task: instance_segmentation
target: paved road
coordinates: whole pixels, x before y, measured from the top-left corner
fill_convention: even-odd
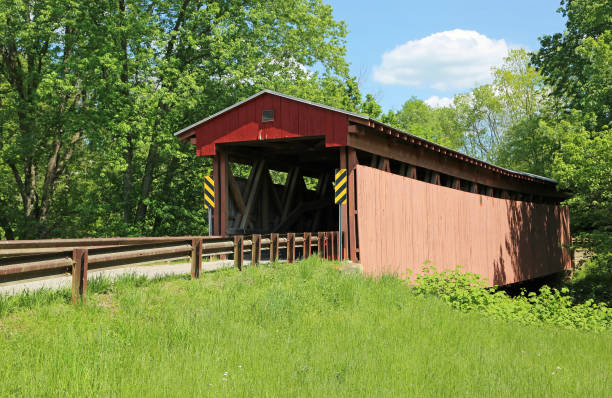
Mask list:
[[[177,263],[179,264],[157,265],[145,265],[96,270],[91,270],[88,274],[89,278],[99,276],[105,276],[114,279],[122,275],[129,274],[143,275],[150,279],[160,276],[189,274],[191,270],[190,263]],[[18,281],[2,284],[0,286],[0,295],[13,295],[27,290],[31,291],[43,288],[56,289],[72,286],[72,279],[70,275],[61,275],[56,277],[37,278],[27,281]],[[202,271],[204,272],[233,266],[233,261],[224,260],[226,261],[202,262]]]

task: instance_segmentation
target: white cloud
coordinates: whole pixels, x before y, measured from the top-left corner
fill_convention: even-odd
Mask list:
[[[501,64],[510,47],[503,39],[498,40],[489,38],[475,31],[456,29],[449,31],[439,32],[417,40],[409,41],[383,54],[381,64],[374,67],[374,80],[382,83],[418,87],[427,87],[439,90],[464,89],[471,88],[477,85],[491,82],[490,67]]]
[[[424,102],[431,107],[435,108],[448,107],[452,107],[453,105],[453,98],[445,97],[439,97],[434,95],[426,99]]]

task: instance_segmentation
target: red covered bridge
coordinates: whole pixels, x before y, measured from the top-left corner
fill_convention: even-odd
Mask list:
[[[346,168],[349,174],[348,203],[343,210],[343,222],[345,257],[361,263],[366,273],[375,274],[390,272],[402,275],[409,270],[420,271],[426,261],[440,269],[453,268],[458,265],[487,277],[492,284],[507,284],[560,272],[571,267],[571,256],[566,246],[570,241],[568,209],[559,205],[564,196],[556,188],[555,180],[502,168],[459,153],[364,116],[270,91],[265,90],[175,133],[180,140],[190,140],[199,156],[213,157],[216,205],[213,216],[213,231],[215,235],[330,230],[338,228],[337,208],[333,203],[332,177],[335,168]],[[248,179],[237,178],[232,172],[232,163],[250,166]],[[273,182],[270,170],[287,173],[284,183]]]

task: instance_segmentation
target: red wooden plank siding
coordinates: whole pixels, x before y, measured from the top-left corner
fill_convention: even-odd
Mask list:
[[[196,153],[200,156],[215,156],[215,144],[221,143],[266,140],[314,136],[325,136],[326,147],[345,146],[347,141],[347,116],[344,114],[268,94],[264,94],[196,127]],[[274,121],[261,123],[262,110],[274,109]]]
[[[364,166],[357,166],[357,182],[358,224],[361,262],[365,273],[375,275],[394,273],[404,277],[421,271],[425,262],[429,262],[439,270],[453,269],[458,265],[465,266],[464,270],[477,273],[487,278],[490,284],[507,284],[552,274],[571,267],[571,258],[568,248],[560,246],[570,244],[569,213],[566,207],[531,203],[501,199],[465,192],[396,175]]]

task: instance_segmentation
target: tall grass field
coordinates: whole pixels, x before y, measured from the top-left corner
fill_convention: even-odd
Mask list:
[[[415,295],[404,281],[390,277],[371,279],[358,274],[338,271],[334,264],[313,258],[294,264],[277,264],[247,268],[241,272],[229,269],[203,274],[199,281],[178,277],[149,281],[131,276],[112,283],[105,280],[91,281],[87,305],[69,305],[69,292],[42,293],[0,299],[0,397],[126,396],[130,397],[239,396],[268,397],[327,396],[504,397],[599,397],[612,396],[612,331],[571,330],[551,325],[524,325],[515,321],[502,321],[478,312],[462,313],[437,297]]]

